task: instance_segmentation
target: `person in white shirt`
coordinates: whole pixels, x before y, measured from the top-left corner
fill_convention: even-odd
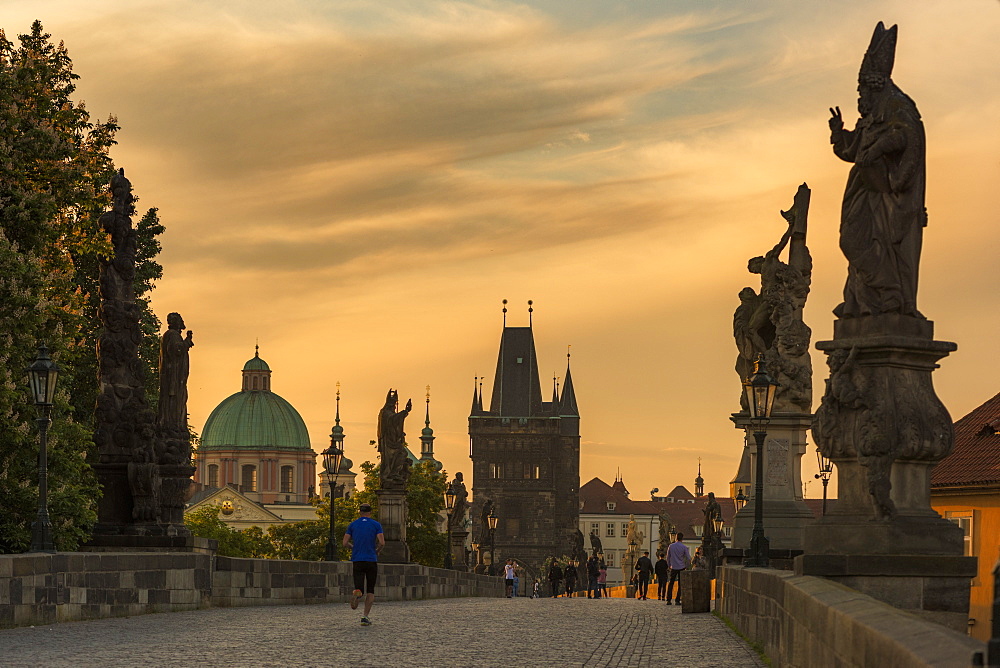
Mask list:
[[[512,597],[514,584],[515,570],[512,559],[508,559],[504,568],[506,584],[506,595],[509,599]]]

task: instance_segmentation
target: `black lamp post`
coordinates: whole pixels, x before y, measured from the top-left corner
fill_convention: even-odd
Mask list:
[[[816,452],[819,469],[819,473],[815,475],[815,479],[821,479],[823,487],[823,494],[822,513],[825,517],[827,506],[827,489],[829,481],[832,476],[833,468],[832,460],[824,456],[818,446]]]
[[[751,423],[754,429],[754,437],[757,449],[756,466],[754,521],[750,546],[750,557],[744,561],[744,566],[765,567],[769,566],[769,540],[764,536],[763,519],[763,497],[764,445],[766,437],[766,427],[771,415],[774,399],[778,385],[765,369],[762,353],[754,362],[754,372],[744,383]]]
[[[451,551],[452,539],[452,516],[457,494],[454,488],[454,484],[452,482],[444,493],[445,506],[447,514],[447,529],[448,539],[447,548],[444,560],[444,568],[449,569],[453,568]]]
[[[33,402],[40,411],[40,415],[36,420],[40,433],[39,476],[39,502],[37,518],[32,527],[31,552],[56,552],[52,532],[52,527],[47,508],[47,430],[51,422],[50,416],[58,374],[61,370],[51,359],[46,346],[41,344],[34,362],[27,369]]]
[[[322,452],[324,467],[328,475],[328,480],[330,487],[330,523],[328,541],[326,546],[325,561],[339,561],[339,552],[335,532],[335,499],[337,495],[337,487],[335,479],[340,467],[344,452],[335,444],[331,444],[331,446]]]
[[[496,575],[495,559],[495,533],[497,526],[498,519],[492,509],[488,518],[488,523],[490,539],[490,563],[488,571],[489,575]]]

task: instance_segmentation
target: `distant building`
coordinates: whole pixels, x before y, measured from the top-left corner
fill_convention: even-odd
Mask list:
[[[634,516],[638,531],[643,533],[643,541],[638,551],[648,550],[654,560],[659,547],[660,527],[662,518],[668,523],[665,532],[672,528],[684,534],[684,543],[694,552],[701,544],[705,517],[704,509],[709,497],[705,496],[696,498],[684,486],[677,486],[666,496],[651,495],[651,500],[632,500],[621,478],[617,478],[611,486],[599,478],[594,478],[581,487],[579,496],[580,502],[579,528],[586,537],[597,531],[608,569],[608,583],[619,584],[623,583],[622,560],[627,549],[626,532],[630,516]],[[723,544],[728,547],[732,529],[732,520],[736,511],[731,498],[717,497],[724,521]],[[591,542],[588,537],[585,548],[591,553]]]
[[[555,386],[550,401],[543,400],[531,327],[508,327],[504,324],[489,409],[484,408],[481,387],[475,387],[469,427],[473,472],[472,541],[481,545],[479,554],[486,554],[489,546],[489,531],[484,521],[483,504],[491,503],[498,520],[495,536],[497,559],[513,558],[529,569],[529,574],[538,577],[538,569],[546,558],[571,553],[577,537],[579,500],[580,417],[568,362],[561,395]]]
[[[255,355],[243,366],[241,390],[222,401],[212,412],[206,422],[196,454],[195,493],[189,502],[188,511],[205,503],[244,505],[243,519],[253,517],[263,526],[273,522],[272,514],[284,522],[316,518],[309,499],[316,494],[316,453],[312,450],[306,425],[297,411],[290,403],[271,390],[271,370],[255,348]],[[249,506],[251,502],[269,512],[261,514]],[[235,513],[220,516],[229,523]]]
[[[931,506],[942,516],[963,528],[965,539],[964,555],[978,557],[978,576],[972,580],[970,592],[970,635],[980,640],[988,640],[991,636],[994,578],[992,573],[999,555],[997,547],[1000,542],[1000,395],[999,393],[954,423],[954,451],[934,468],[931,475]]]

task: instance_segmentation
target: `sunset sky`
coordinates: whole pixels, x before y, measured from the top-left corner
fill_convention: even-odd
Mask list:
[[[217,404],[240,387],[240,371],[257,344],[273,371],[273,389],[300,410],[317,452],[328,445],[338,380],[347,456],[358,462],[374,458],[375,416],[390,385],[416,404],[406,432],[417,445],[428,383],[437,454],[449,473],[470,471],[467,428],[474,375],[486,375],[489,396],[501,329],[501,299],[510,299],[509,325],[527,325],[526,300],[534,300],[534,328],[543,388],[564,374],[568,344],[582,420],[581,484],[596,475],[611,483],[618,468],[635,500],[682,483],[692,490],[699,456],[707,490],[725,493],[739,461],[743,440],[728,418],[739,406],[732,318],[742,286],[759,287],[745,261],[772,248],[784,230],[780,214],[803,181],[813,189],[808,243],[816,266],[805,316],[815,341],[832,338],[832,308],[839,302],[847,265],[837,245],[840,203],[849,166],[831,154],[827,108],[838,104],[854,127],[858,68],[876,22],[900,25],[894,81],[916,101],[926,127],[929,225],[925,232],[918,307],[935,325],[936,338],[959,343],[933,380],[955,420],[999,391],[997,346],[1000,161],[1000,1],[984,0],[834,2],[549,0],[541,2],[397,0],[305,1],[3,1],[0,24],[12,39],[38,17],[56,40],[65,40],[81,80],[77,96],[98,119],[114,113],[122,126],[112,157],[125,169],[144,208],[160,207],[164,274],[152,300],[159,317],[178,310],[194,333],[189,411],[197,431]],[[816,405],[826,376],[825,357],[813,350]],[[817,470],[810,445],[803,477]]]

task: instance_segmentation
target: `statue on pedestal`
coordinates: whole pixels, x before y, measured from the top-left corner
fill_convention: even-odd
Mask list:
[[[397,412],[398,402],[398,393],[391,388],[387,394],[385,403],[378,415],[378,449],[380,457],[380,472],[381,488],[385,490],[404,490],[410,474],[411,464],[407,455],[405,443],[404,421],[413,406],[409,399],[404,410]]]
[[[457,472],[451,486],[455,493],[455,498],[453,510],[449,516],[449,530],[454,531],[463,529],[465,525],[466,514],[468,509],[468,492],[461,472]]]

